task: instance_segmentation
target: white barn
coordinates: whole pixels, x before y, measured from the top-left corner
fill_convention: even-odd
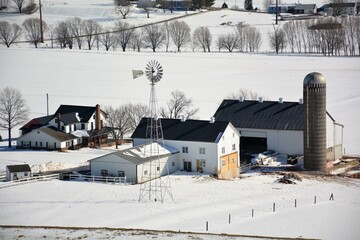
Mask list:
[[[6,173],[7,181],[19,180],[20,179],[27,178],[31,177],[31,169],[29,165],[27,164],[22,164],[18,165],[7,165],[6,168]]]
[[[226,179],[235,177],[239,175],[240,160],[239,153],[239,133],[231,123],[227,122],[216,121],[213,117],[210,121],[198,120],[174,119],[161,119],[162,126],[165,145],[169,146],[179,151],[176,155],[176,165],[177,169],[185,171],[197,171],[217,175],[219,178]],[[143,118],[134,132],[132,136],[134,146],[138,146],[145,143],[146,129],[148,119]]]
[[[171,173],[177,170],[176,161],[176,155],[178,151],[167,146],[162,146],[156,143],[138,146],[108,154],[88,161],[90,162],[91,175],[96,176],[126,177],[126,182],[137,183],[141,183],[153,179],[157,177],[166,175],[168,172]],[[158,169],[156,164],[157,160],[160,162],[160,168]],[[150,151],[153,153],[150,155]]]
[[[236,100],[224,100],[213,116],[222,121],[230,121],[241,134],[240,142],[242,152],[247,153],[257,153],[269,150],[273,150],[280,153],[284,153],[290,155],[303,155],[304,151],[303,146],[304,112],[304,107],[302,100],[298,102],[285,102],[280,97],[279,101],[247,100],[242,99]],[[338,123],[327,113],[327,156],[328,161],[341,158],[343,151],[343,125]]]

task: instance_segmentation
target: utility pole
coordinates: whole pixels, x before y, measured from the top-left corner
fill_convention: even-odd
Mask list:
[[[278,23],[278,0],[276,0],[276,26]]]
[[[49,116],[49,97],[47,92],[46,96],[47,100],[47,116]]]
[[[43,43],[44,42],[43,31],[42,16],[42,7],[41,0],[39,0],[39,5],[40,21],[40,27],[41,37],[40,41]]]

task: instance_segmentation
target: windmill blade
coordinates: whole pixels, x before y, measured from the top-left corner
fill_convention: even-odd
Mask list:
[[[135,79],[142,76],[144,73],[142,70],[132,70],[133,78],[134,79]]]

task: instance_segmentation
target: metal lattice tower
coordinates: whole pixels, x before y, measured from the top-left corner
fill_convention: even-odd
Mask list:
[[[158,117],[158,110],[155,84],[159,82],[163,74],[163,67],[156,61],[152,60],[147,64],[145,73],[150,82],[151,87],[149,105],[149,115],[147,123],[145,145],[143,154],[145,158],[154,159],[142,165],[140,190],[139,197],[139,202],[149,200],[159,201],[163,202],[165,198],[165,195],[169,195],[170,198],[173,199],[171,188],[167,158],[164,150],[165,146],[163,136],[161,121]],[[134,79],[136,76],[142,75],[140,71],[134,72]]]

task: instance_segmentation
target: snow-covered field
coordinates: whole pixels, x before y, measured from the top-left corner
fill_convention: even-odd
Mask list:
[[[185,92],[186,96],[193,99],[194,106],[200,108],[199,119],[210,119],[223,99],[229,94],[242,88],[246,88],[272,100],[283,97],[285,101],[298,101],[302,96],[302,85],[304,77],[310,72],[317,71],[325,75],[327,82],[327,109],[337,122],[344,124],[344,145],[346,154],[360,154],[360,128],[357,121],[360,117],[360,58],[284,55],[275,55],[269,52],[268,43],[263,42],[262,53],[250,54],[221,52],[203,53],[185,49],[182,53],[160,51],[154,54],[148,50],[141,52],[100,51],[47,49],[45,45],[38,49],[22,44],[10,48],[0,47],[0,89],[6,86],[15,87],[21,91],[30,109],[30,118],[46,115],[46,93],[50,96],[49,107],[52,114],[61,104],[115,106],[130,102],[148,104],[149,85],[144,77],[133,80],[131,73],[133,69],[143,69],[149,60],[156,59],[164,66],[164,77],[157,87],[159,106],[164,106],[170,97],[170,91],[177,90]],[[277,176],[251,174],[246,178],[229,181],[217,181],[207,176],[185,175],[180,172],[171,176],[174,201],[166,200],[164,204],[150,202],[141,204],[137,202],[139,186],[122,186],[93,183],[53,181],[28,184],[0,190],[0,225],[30,225],[132,228],[183,231],[205,232],[205,222],[209,221],[209,232],[282,237],[303,237],[329,239],[360,239],[360,232],[356,230],[360,223],[360,181],[341,178],[308,178],[294,185],[283,185],[276,182]],[[2,145],[0,149],[0,170],[5,170],[5,165],[28,162],[35,170],[46,171],[85,165],[88,160],[107,153],[115,149],[85,149],[63,153],[42,151],[23,151],[9,150]],[[47,1],[43,0],[45,21],[53,24],[68,17],[78,16],[87,19],[94,19],[105,26],[110,25],[120,17],[113,13],[112,1],[57,0]],[[245,22],[258,27],[264,35],[272,28],[270,15],[227,11],[205,13],[183,18],[193,29],[199,26],[208,26],[215,35],[234,29],[218,25],[223,22]],[[14,239],[24,234],[30,239],[45,236],[51,239],[73,233],[66,232],[8,229],[0,229],[0,239]],[[141,24],[186,14],[184,13],[168,14],[152,13],[149,21],[143,13],[138,12],[128,17],[131,24]],[[26,16],[0,14],[0,19],[21,24]],[[98,239],[114,232],[100,232],[98,236],[84,230],[89,239]],[[220,239],[201,236],[190,236],[183,239]],[[13,129],[13,137],[19,136],[18,127]],[[261,0],[254,0],[254,7],[261,5]],[[73,238],[85,238],[78,231]],[[163,239],[172,235],[157,235],[157,239]],[[1,130],[2,138],[7,138],[7,131]],[[332,192],[336,201],[328,201]],[[276,213],[271,209],[276,202]],[[215,5],[221,5],[224,1],[217,1]],[[231,213],[231,225],[227,222]],[[138,239],[150,239],[142,235]],[[294,207],[295,198],[299,206]],[[252,208],[256,216],[251,217]],[[235,4],[235,0],[225,2]],[[313,203],[317,195],[317,204]],[[175,239],[182,239],[176,234]]]
[[[98,183],[53,181],[33,183],[0,190],[0,225],[51,226],[62,226],[132,228],[200,232],[206,232],[206,222],[208,222],[209,232],[214,233],[240,234],[262,236],[318,238],[323,239],[360,239],[358,228],[360,221],[360,181],[337,177],[328,178],[307,176],[303,175],[303,181],[296,181],[297,185],[285,185],[277,182],[279,175],[259,175],[255,173],[246,175],[242,178],[229,181],[219,181],[205,175],[190,175],[178,172],[170,176],[174,201],[166,197],[163,204],[156,202],[138,203],[138,197],[139,189],[138,185],[132,186],[107,185]],[[328,201],[332,193],[335,201]],[[298,204],[295,209],[295,198]],[[275,212],[272,211],[275,202]],[[254,217],[251,216],[254,208]]]

